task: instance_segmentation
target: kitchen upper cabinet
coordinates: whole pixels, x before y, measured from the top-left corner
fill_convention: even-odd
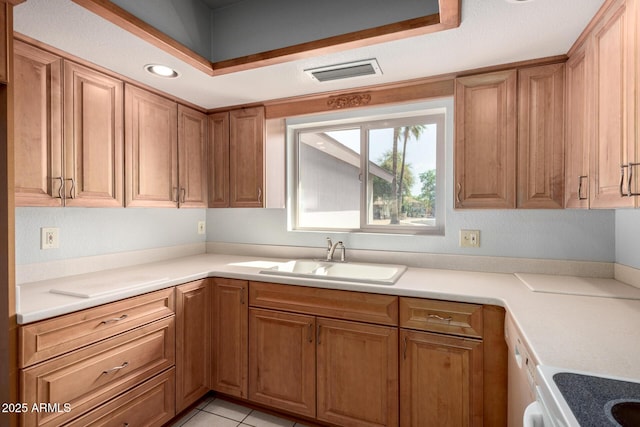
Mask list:
[[[65,60],[64,77],[64,151],[65,206],[123,207],[123,82],[83,66]]]
[[[264,155],[265,133],[265,118],[264,107],[253,107],[212,114],[209,117],[209,208],[234,207],[264,207]]]
[[[264,207],[264,165],[265,115],[263,106],[230,111],[229,128],[229,159],[230,207]]]
[[[591,98],[589,102],[593,105],[590,151],[591,172],[589,176],[590,208],[631,207],[635,205],[635,197],[623,197],[634,191],[639,191],[632,185],[633,175],[637,174],[635,146],[636,140],[635,130],[637,121],[635,103],[636,65],[637,55],[636,51],[634,1],[619,0],[612,3],[593,29],[590,41],[593,69],[591,75]]]
[[[251,308],[249,312],[249,356],[249,400],[261,403],[290,412],[313,418],[316,414],[316,358],[315,329],[316,321],[314,316]]]
[[[211,360],[212,366],[211,389],[225,394],[247,399],[248,393],[248,282],[243,280],[217,278],[211,279],[212,291],[212,355]]]
[[[118,207],[123,205],[123,82],[106,75],[66,60],[20,41],[15,41],[15,113],[16,145],[15,154],[16,176],[16,206],[57,206]]]
[[[178,194],[177,103],[130,85],[125,86],[125,118],[126,206],[137,207],[177,207]]]
[[[208,123],[206,114],[200,112],[178,104],[178,137],[179,187],[179,207],[207,208],[207,159],[206,155]]]
[[[208,184],[209,192],[209,208],[230,207],[229,191],[230,189],[229,182],[230,177],[229,168],[229,111],[209,115],[209,148],[208,152],[209,160],[209,180]]]
[[[592,122],[589,118],[589,107],[587,90],[589,81],[589,66],[590,62],[587,56],[587,46],[583,43],[568,60],[566,64],[566,139],[565,162],[565,198],[564,207],[569,208],[589,208],[589,138]]]
[[[397,426],[399,413],[398,390],[398,328],[346,321],[318,318],[317,326],[317,419],[323,421],[338,425]]]
[[[548,65],[519,69],[518,74],[518,151],[517,174],[517,208],[563,208],[564,182],[564,102],[565,64],[552,64]]]
[[[401,426],[406,427],[433,426],[454,427],[483,426],[483,407],[482,403],[483,385],[482,377],[483,363],[483,349],[482,342],[456,337],[401,329],[400,333],[401,349],[400,377],[402,386],[400,395],[401,409]]]
[[[209,285],[207,280],[200,280],[176,287],[176,404],[176,412],[182,411],[202,397],[209,391],[210,371],[210,338],[211,310]]]
[[[62,150],[63,139],[62,122],[63,112],[62,99],[63,59],[57,56],[15,39],[14,46],[14,83],[15,157],[15,198],[16,206],[61,206],[63,201]]]
[[[463,77],[456,79],[455,98],[455,208],[514,208],[516,204],[516,142],[517,72],[513,70]]]

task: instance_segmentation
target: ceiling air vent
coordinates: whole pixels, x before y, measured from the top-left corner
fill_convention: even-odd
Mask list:
[[[321,82],[331,81],[349,78],[370,76],[375,75],[382,75],[382,72],[375,58],[353,62],[333,65],[304,70],[305,73],[315,80]]]

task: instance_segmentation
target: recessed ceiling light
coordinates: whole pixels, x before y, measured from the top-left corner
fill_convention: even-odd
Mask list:
[[[144,67],[146,71],[156,76],[167,78],[176,78],[180,75],[177,71],[167,66],[158,64],[149,64]]]
[[[517,4],[522,3],[534,2],[533,1],[535,0],[506,0],[506,2],[511,3]]]

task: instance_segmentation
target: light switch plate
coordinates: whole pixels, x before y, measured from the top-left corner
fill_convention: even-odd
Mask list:
[[[460,247],[480,247],[480,230],[460,230],[460,241],[459,243]]]
[[[52,249],[59,248],[59,228],[49,227],[42,227],[41,230],[41,249]]]

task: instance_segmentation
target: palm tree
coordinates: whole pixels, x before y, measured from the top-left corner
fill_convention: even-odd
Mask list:
[[[392,174],[393,178],[392,185],[392,196],[395,201],[392,205],[391,214],[391,224],[399,224],[399,215],[403,202],[403,181],[406,163],[406,149],[408,141],[412,137],[417,141],[426,129],[426,125],[414,125],[404,127],[394,128],[393,135],[393,153]],[[401,137],[403,141],[402,157],[399,177],[397,172],[398,143]]]

